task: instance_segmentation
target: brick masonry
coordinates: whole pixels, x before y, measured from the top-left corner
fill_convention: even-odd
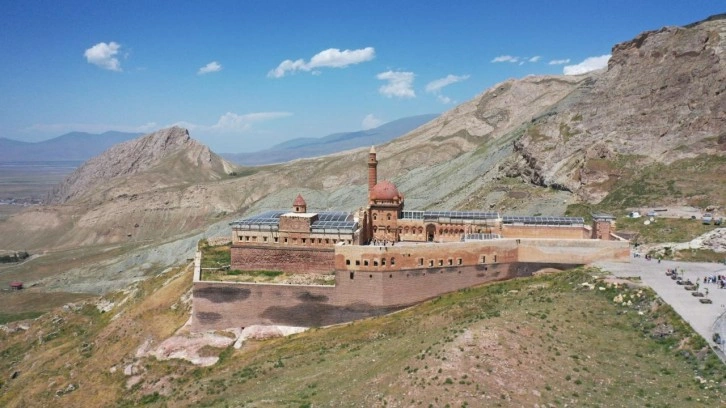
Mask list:
[[[322,258],[336,274],[336,286],[317,286],[200,282],[196,276],[193,288],[193,315],[192,326],[194,330],[219,329],[255,325],[325,326],[388,313],[446,293],[495,281],[527,276],[543,268],[563,269],[604,259],[629,261],[629,244],[622,241],[534,239],[523,238],[461,243],[439,243],[380,247],[376,246],[340,245],[333,251],[322,253],[319,249],[285,250],[279,251],[246,247],[238,255],[242,254],[264,269],[279,261],[276,257],[284,257],[291,264],[299,264],[302,273],[303,265],[319,267]],[[370,263],[356,265],[355,260],[366,260]],[[419,267],[420,258],[425,263]]]
[[[334,248],[330,247],[326,248],[292,247],[277,248],[268,246],[257,246],[248,245],[244,246],[232,246],[231,251],[231,259],[232,269],[283,271],[289,273],[329,273],[334,271]]]

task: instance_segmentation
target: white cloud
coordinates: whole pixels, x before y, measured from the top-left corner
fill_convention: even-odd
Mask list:
[[[518,57],[513,56],[509,55],[501,55],[503,56],[498,56],[494,58],[491,62],[493,63],[497,63],[506,62],[515,63],[520,61],[520,58]]]
[[[230,133],[247,131],[251,128],[253,123],[267,121],[287,117],[293,114],[289,112],[259,112],[240,115],[232,112],[227,112],[221,116],[215,124],[211,125],[201,125],[189,122],[182,121],[169,125],[184,127],[192,131],[198,131],[220,133]]]
[[[312,57],[309,62],[305,62],[302,58],[294,61],[289,59],[283,61],[274,69],[268,72],[267,76],[271,78],[281,78],[290,72],[299,71],[313,71],[314,75],[321,72],[315,68],[331,67],[329,68],[343,68],[347,66],[369,61],[375,58],[375,50],[372,46],[355,50],[341,50],[334,48],[330,48],[322,51]]]
[[[570,62],[570,61],[569,57],[568,59],[563,59],[553,60],[549,61],[548,65],[559,65],[566,64]]]
[[[575,65],[565,66],[563,70],[564,75],[578,75],[582,74],[607,67],[608,62],[611,56],[612,55],[609,54],[596,57],[589,57],[580,63]]]
[[[529,57],[528,61],[533,63],[538,62],[541,58],[541,56],[534,56],[530,58]]]
[[[377,79],[387,81],[389,82],[379,88],[379,93],[387,97],[412,98],[416,96],[413,88],[414,72],[388,71],[377,74]]]
[[[87,60],[87,62],[98,66],[102,68],[114,71],[122,71],[119,60],[116,57],[121,46],[117,42],[104,43],[106,42],[101,42],[84,51],[84,55]]]
[[[79,123],[38,124],[35,124],[22,130],[25,132],[30,132],[47,133],[57,135],[75,131],[91,133],[102,133],[108,131],[114,131],[134,133],[146,133],[160,128],[155,121],[140,125],[123,125],[101,124]]]
[[[441,89],[449,85],[466,80],[471,76],[467,75],[463,75],[459,76],[450,74],[445,77],[429,82],[426,86],[426,92],[433,93],[437,93],[441,91]]]
[[[203,67],[200,68],[197,73],[198,75],[202,75],[210,73],[217,72],[222,70],[222,66],[216,61],[212,61]]]
[[[362,121],[361,125],[363,130],[366,130],[378,127],[379,126],[384,122],[372,114],[367,114]]]
[[[467,75],[462,75],[458,76],[456,75],[450,74],[445,77],[435,80],[428,83],[425,88],[426,92],[435,94],[438,100],[444,104],[448,104],[452,102],[451,98],[441,95],[441,90],[445,87],[449,85],[467,80],[471,76]]]

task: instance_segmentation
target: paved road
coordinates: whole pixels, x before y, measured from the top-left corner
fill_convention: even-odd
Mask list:
[[[691,325],[693,329],[707,340],[711,346],[715,346],[712,340],[714,323],[722,314],[726,313],[726,289],[719,289],[717,284],[703,284],[703,277],[717,274],[726,275],[726,265],[713,263],[700,263],[663,261],[659,264],[656,260],[647,261],[643,258],[633,258],[630,263],[601,262],[595,265],[620,277],[629,277],[638,276],[678,313],[681,317]],[[680,285],[676,284],[670,277],[665,275],[666,270],[674,268],[685,271],[682,276],[694,282],[699,281],[700,285],[699,291],[704,292],[708,288],[708,297],[714,302],[711,304],[701,304],[698,298],[693,296]],[[722,337],[726,337],[726,321],[720,327]],[[726,356],[721,352],[717,352],[720,358],[726,362]]]

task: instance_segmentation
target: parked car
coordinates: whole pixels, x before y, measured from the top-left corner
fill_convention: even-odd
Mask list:
[[[702,218],[702,223],[706,225],[711,225],[709,224],[713,221],[713,217],[711,213],[705,213]]]

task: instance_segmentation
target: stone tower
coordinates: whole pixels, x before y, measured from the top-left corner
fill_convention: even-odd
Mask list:
[[[368,194],[369,202],[371,199],[371,192],[377,183],[377,165],[378,163],[376,157],[376,153],[375,148],[376,147],[372,146],[369,152],[368,159]]]
[[[591,239],[608,240],[612,240],[611,234],[615,229],[614,227],[615,217],[609,214],[592,214],[593,220]]]
[[[296,213],[306,213],[307,208],[306,207],[306,203],[304,199],[299,193],[293,203],[293,212]]]

